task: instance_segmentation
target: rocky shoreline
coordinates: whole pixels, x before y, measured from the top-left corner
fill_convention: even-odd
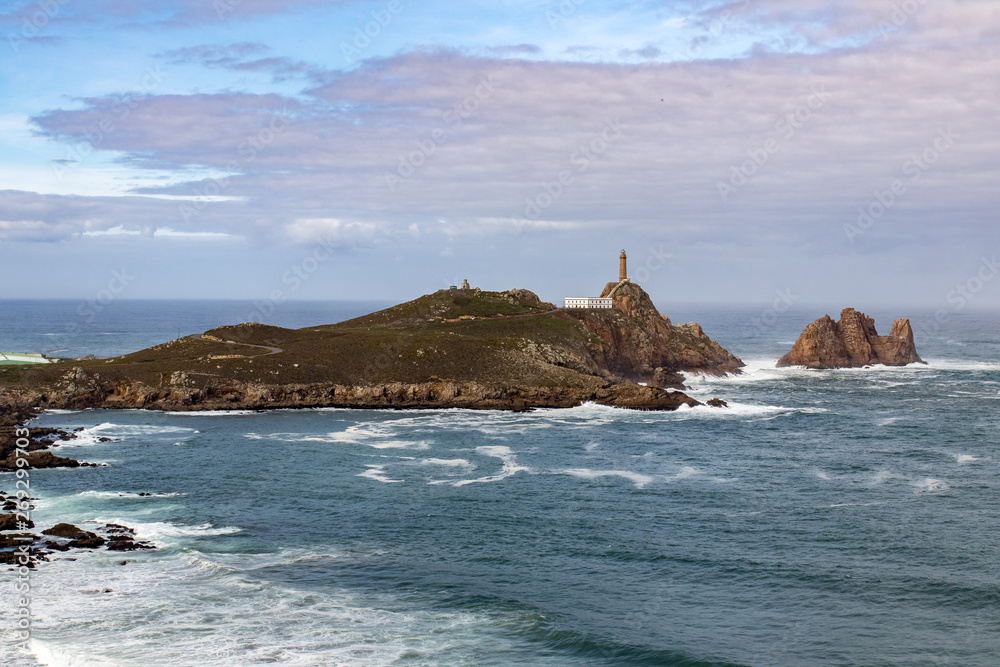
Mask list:
[[[599,311],[558,309],[529,291],[444,290],[345,323],[297,330],[253,324],[227,326],[111,359],[86,359],[0,373],[0,472],[57,467],[84,468],[95,464],[55,455],[50,449],[77,436],[75,432],[31,427],[28,446],[16,448],[18,429],[43,410],[134,409],[161,411],[226,411],[325,408],[368,409],[455,409],[524,411],[543,408],[569,408],[589,403],[625,409],[668,411],[706,405],[674,389],[683,387],[683,372],[714,374],[739,373],[743,363],[706,335],[697,324],[675,325],[658,311],[642,288],[626,280],[615,286],[614,308]],[[34,526],[11,513],[0,515],[0,563],[33,564],[55,551],[103,547],[117,551],[149,548],[124,526],[107,525],[90,531],[62,523],[38,535],[26,531]],[[0,496],[6,510],[30,512],[31,500],[24,490]],[[726,402],[712,398],[707,405],[724,410]]]
[[[60,523],[39,533],[28,532],[35,528],[34,522],[29,518],[36,500],[22,488],[14,492],[0,491],[0,564],[34,569],[39,562],[48,561],[51,554],[76,549],[92,550],[103,547],[111,551],[134,551],[157,548],[147,542],[136,540],[134,530],[117,524],[108,524],[95,528],[96,532],[84,530],[71,524]],[[37,409],[3,403],[0,416],[0,472],[13,472],[25,469],[98,467],[99,464],[83,462],[66,457],[55,456],[49,449],[61,441],[71,440],[77,437],[81,427],[72,432],[53,428],[27,427],[27,423],[37,415]],[[24,430],[28,431],[28,445],[19,449],[16,445],[19,433],[24,436]],[[25,461],[27,465],[18,465],[18,459]],[[18,449],[29,453],[20,454]]]

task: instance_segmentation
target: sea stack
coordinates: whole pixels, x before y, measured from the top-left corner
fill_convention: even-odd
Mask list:
[[[778,361],[777,367],[798,366],[819,369],[863,367],[867,365],[880,364],[891,366],[903,366],[913,363],[924,363],[916,352],[912,329],[908,318],[896,319],[888,336],[879,336],[876,330],[873,319],[851,308],[846,308],[841,313],[839,321],[835,322],[827,315],[809,324],[798,338],[791,350]]]

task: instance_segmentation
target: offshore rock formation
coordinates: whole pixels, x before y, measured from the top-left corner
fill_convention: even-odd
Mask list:
[[[916,351],[910,321],[906,318],[894,320],[889,336],[880,336],[876,331],[873,318],[847,307],[841,313],[840,320],[835,322],[827,315],[809,324],[797,340],[791,350],[778,361],[777,367],[798,366],[820,369],[860,367],[873,364],[881,364],[889,366],[902,366],[913,363],[923,363]]]

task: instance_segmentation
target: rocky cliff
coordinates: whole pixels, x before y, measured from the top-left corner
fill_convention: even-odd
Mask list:
[[[778,361],[778,367],[803,366],[810,368],[842,368],[881,364],[889,366],[902,366],[912,363],[923,363],[916,350],[910,321],[906,318],[894,320],[890,335],[880,336],[876,331],[873,319],[851,308],[846,308],[841,313],[840,320],[835,322],[827,315],[809,324],[797,340],[791,350]]]
[[[362,409],[431,409],[454,408],[522,410],[541,407],[564,408],[592,402],[615,407],[652,410],[674,410],[683,405],[694,407],[702,404],[682,393],[628,383],[608,383],[590,388],[577,387],[505,386],[437,379],[421,383],[394,383],[351,386],[328,383],[291,384],[267,384],[229,380],[216,380],[197,386],[178,385],[159,387],[134,380],[108,381],[89,376],[81,367],[67,372],[66,380],[57,388],[46,390],[33,389],[5,390],[0,395],[0,412],[20,410],[29,406],[35,409],[83,409],[87,408],[167,410],[173,411],[223,410],[335,407]]]
[[[629,380],[659,386],[682,387],[683,378],[679,372],[719,375],[742,372],[743,362],[706,335],[697,323],[675,325],[665,316],[660,314],[648,295],[638,284],[627,282],[608,283],[601,296],[612,298],[614,306],[611,310],[578,310],[568,311],[601,339],[588,344],[588,350],[598,366]]]

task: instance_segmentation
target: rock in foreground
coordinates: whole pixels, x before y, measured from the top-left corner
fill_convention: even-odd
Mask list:
[[[846,308],[841,313],[840,320],[835,322],[827,315],[809,324],[797,340],[792,349],[777,362],[777,367],[798,366],[819,369],[863,367],[867,365],[880,364],[891,366],[903,366],[913,363],[924,363],[916,352],[910,321],[906,318],[894,320],[890,334],[882,337],[876,331],[873,319],[851,308]]]

